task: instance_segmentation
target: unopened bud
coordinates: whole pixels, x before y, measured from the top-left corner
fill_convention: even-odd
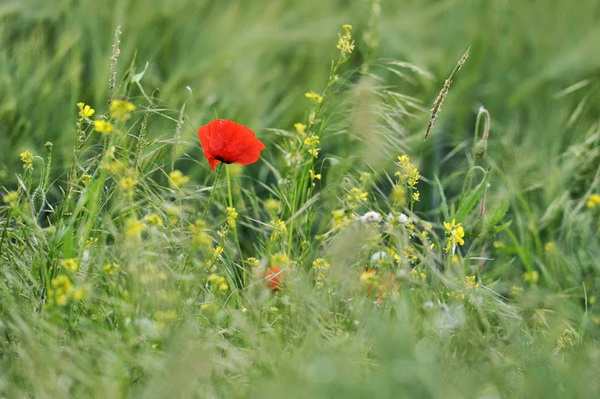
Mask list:
[[[474,145],[473,149],[473,153],[474,157],[478,159],[482,158],[485,154],[487,150],[487,145],[488,141],[485,139],[481,139]]]
[[[32,200],[33,208],[34,212],[37,214],[41,212],[44,206],[46,200],[46,196],[44,191],[42,187],[40,185],[34,192],[32,196]]]

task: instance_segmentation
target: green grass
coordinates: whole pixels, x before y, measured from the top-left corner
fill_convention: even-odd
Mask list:
[[[502,1],[203,2],[125,1],[7,1],[0,2],[0,295],[0,397],[356,398],[371,397],[503,398],[508,397],[595,397],[599,395],[600,337],[599,207],[589,201],[600,192],[600,99],[599,6],[596,1],[508,4]],[[197,139],[197,128],[216,118],[232,119],[253,129],[267,147],[255,165],[222,167],[217,185]],[[109,118],[115,130],[106,136],[94,131],[93,121],[108,115],[111,57],[117,25],[122,31],[114,97],[128,99],[136,108],[128,119]],[[429,137],[424,140],[431,107],[459,58],[470,47],[470,56],[454,79]],[[491,130],[486,151],[482,158],[473,157],[475,138],[483,134],[481,106],[489,112]],[[336,47],[344,24],[351,24],[355,49],[347,58]],[[280,267],[281,290],[271,290],[265,274],[268,267]],[[89,122],[78,115],[78,101],[96,109]],[[416,166],[422,177],[414,187],[405,182]],[[319,138],[317,158],[309,153],[311,133]],[[371,225],[360,220],[370,210],[382,218]],[[454,227],[454,242],[445,224],[455,219],[465,231]],[[308,136],[298,135],[294,123],[306,123]],[[308,91],[324,96],[322,103],[304,97]],[[401,166],[398,156],[407,154],[412,165]],[[190,179],[178,182],[174,169]]]

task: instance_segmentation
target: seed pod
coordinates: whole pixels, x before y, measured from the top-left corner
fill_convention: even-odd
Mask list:
[[[34,192],[32,197],[32,201],[33,209],[36,214],[38,214],[42,211],[45,204],[46,198],[45,192],[41,186],[39,186]]]
[[[481,139],[474,145],[473,150],[473,154],[476,159],[478,159],[482,158],[485,154],[487,150],[487,148],[488,140],[484,139]]]

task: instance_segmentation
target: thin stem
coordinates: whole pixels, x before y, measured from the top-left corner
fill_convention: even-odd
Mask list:
[[[217,167],[216,175],[214,184],[209,197],[204,211],[202,215],[202,220],[205,220],[207,214],[211,204],[220,178],[221,170],[223,167],[223,163],[219,163]]]
[[[230,173],[228,167],[225,167],[226,173],[227,186],[228,198],[228,203],[230,208],[234,208],[233,203],[233,198],[231,186],[232,186],[231,181]],[[242,257],[242,251],[239,239],[237,228],[237,224],[235,222],[232,227],[239,254],[241,263]],[[246,275],[245,271],[242,267],[242,274],[241,278],[242,286],[246,286]]]

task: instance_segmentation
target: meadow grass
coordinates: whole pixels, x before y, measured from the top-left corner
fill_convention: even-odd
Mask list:
[[[490,398],[515,397],[596,397],[600,392],[599,304],[600,153],[598,20],[600,8],[595,1],[509,4],[502,1],[205,2],[115,1],[106,2],[32,1],[0,3],[0,183],[0,393],[2,397],[361,398],[395,397]],[[221,164],[211,171],[195,134],[199,127],[216,118],[232,119],[252,128],[267,147],[256,164]]]

